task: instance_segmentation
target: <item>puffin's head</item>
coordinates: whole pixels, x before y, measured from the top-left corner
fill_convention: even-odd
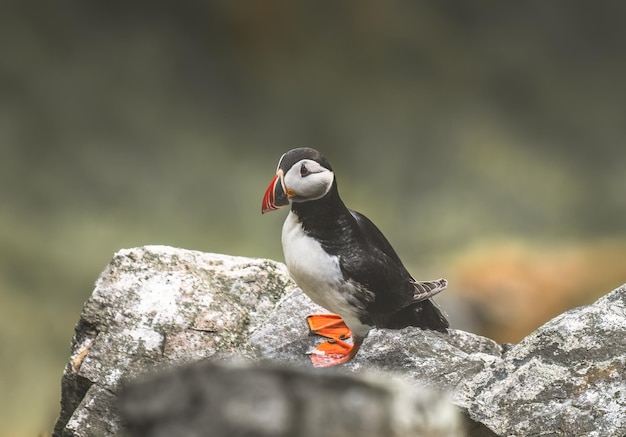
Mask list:
[[[330,165],[324,156],[314,149],[310,148],[297,148],[283,154],[279,161],[276,174],[265,192],[262,205],[262,213],[270,212],[293,202],[303,202],[320,199],[330,191],[334,181],[334,174]]]

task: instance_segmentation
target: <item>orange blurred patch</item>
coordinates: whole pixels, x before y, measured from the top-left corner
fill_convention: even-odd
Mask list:
[[[555,316],[571,308],[590,303],[626,281],[626,241],[608,243],[604,242],[563,247],[544,247],[515,243],[492,243],[469,250],[460,256],[453,268],[455,279],[455,293],[463,298],[479,328],[479,333],[500,342],[517,342],[541,325]]]

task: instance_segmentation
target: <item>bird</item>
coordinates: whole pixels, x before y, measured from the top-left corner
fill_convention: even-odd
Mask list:
[[[399,329],[411,326],[447,333],[449,323],[439,307],[430,299],[447,287],[447,280],[417,281],[411,276],[390,243],[376,225],[363,214],[347,208],[339,195],[336,176],[328,160],[317,149],[302,147],[290,150],[281,156],[276,173],[266,190],[262,202],[262,215],[291,204],[290,210],[282,227],[281,239],[285,262],[289,273],[299,288],[314,302],[331,313],[315,314],[306,317],[311,333],[328,338],[308,354],[314,367],[330,367],[345,363],[354,358],[372,328]]]

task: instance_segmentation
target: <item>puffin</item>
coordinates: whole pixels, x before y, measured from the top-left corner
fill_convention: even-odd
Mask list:
[[[314,302],[331,313],[315,314],[306,317],[310,332],[327,339],[308,353],[314,367],[329,367],[349,362],[356,354],[372,328],[400,329],[410,326],[447,333],[449,323],[438,306],[430,299],[447,287],[447,280],[417,281],[412,277],[389,242],[375,224],[362,214],[347,208],[339,195],[336,177],[327,159],[315,149],[304,147],[290,150],[280,157],[276,173],[265,192],[262,202],[262,214],[292,205],[282,228],[282,246],[287,269],[298,287]]]

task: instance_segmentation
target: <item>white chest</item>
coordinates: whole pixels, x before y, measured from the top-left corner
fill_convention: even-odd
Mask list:
[[[351,286],[343,280],[338,257],[328,254],[316,240],[305,233],[295,214],[290,212],[283,226],[282,233],[282,244],[286,264],[290,274],[298,286],[317,304],[332,312],[340,315],[351,329],[360,331],[356,308],[349,304],[346,298]]]
[[[338,257],[329,255],[316,240],[305,233],[295,214],[291,211],[283,225],[282,234],[282,243],[286,264],[290,273],[300,288],[317,301],[313,296],[320,293],[324,288],[338,288],[342,280]]]

